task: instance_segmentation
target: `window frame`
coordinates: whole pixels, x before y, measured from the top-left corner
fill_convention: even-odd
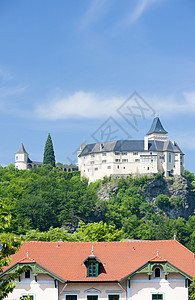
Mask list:
[[[77,300],[78,300],[78,297],[79,291],[67,291],[65,292],[64,293],[64,299],[66,300],[66,296],[76,296],[77,298]]]
[[[162,275],[161,268],[157,266],[154,268],[154,278],[156,279],[161,278]],[[159,269],[160,271],[160,276],[158,278],[155,274],[156,269]]]
[[[89,260],[87,263],[87,277],[90,278],[94,278],[98,277],[98,262],[95,260]],[[94,263],[95,265],[95,276],[94,273]],[[91,265],[92,267],[91,271],[90,270],[90,269]],[[90,275],[90,271],[91,273]]]
[[[157,294],[152,294],[152,300],[163,300],[163,294],[159,293]],[[153,296],[162,296],[161,299],[157,297],[158,298],[153,298]]]
[[[31,271],[29,267],[27,270],[27,271],[24,272],[24,279],[31,279]],[[30,277],[26,277],[26,274],[28,270],[30,274]]]
[[[28,296],[33,298],[29,300],[35,300],[35,295],[30,294],[26,294],[21,296],[22,297],[27,297]]]

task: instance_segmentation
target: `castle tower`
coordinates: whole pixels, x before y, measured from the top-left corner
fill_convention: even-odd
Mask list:
[[[26,151],[23,144],[21,143],[19,148],[17,152],[15,154],[15,168],[20,169],[27,169],[27,165],[28,159],[29,154]]]
[[[157,118],[154,118],[153,122],[149,131],[148,130],[147,136],[148,140],[153,140],[166,141],[168,138],[167,132],[168,133],[163,127],[159,118],[160,117],[155,117]]]

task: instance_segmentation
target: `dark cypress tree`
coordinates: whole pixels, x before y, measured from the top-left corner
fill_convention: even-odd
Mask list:
[[[46,165],[50,165],[54,167],[55,167],[55,156],[53,146],[52,140],[50,134],[49,132],[46,143],[45,144],[43,160],[43,164]]]

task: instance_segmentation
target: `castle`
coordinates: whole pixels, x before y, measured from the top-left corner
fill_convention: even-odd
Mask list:
[[[119,175],[127,175],[131,174],[136,176],[157,174],[159,172],[163,174],[166,177],[178,175],[184,175],[184,155],[176,142],[172,142],[168,140],[168,132],[163,127],[159,118],[155,117],[150,129],[144,138],[144,140],[121,140],[97,143],[90,144],[86,145],[84,141],[78,152],[78,167],[81,173],[81,176],[87,177],[90,183],[98,179],[103,179],[104,176]]]
[[[29,170],[33,167],[40,167],[44,164],[41,162],[32,161],[29,157],[29,155],[25,149],[23,144],[21,143],[18,150],[15,154],[15,168],[22,170],[28,169]],[[78,167],[75,165],[70,165],[64,164],[66,165],[60,164],[59,163],[55,166],[62,170],[66,172],[69,172],[78,171]]]

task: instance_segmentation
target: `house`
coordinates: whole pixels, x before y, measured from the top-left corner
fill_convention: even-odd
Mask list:
[[[133,175],[138,176],[156,174],[160,172],[166,177],[178,175],[179,176],[184,175],[184,155],[176,142],[172,142],[168,140],[167,132],[163,127],[159,118],[155,117],[150,129],[144,139],[145,140],[121,140],[97,143],[90,144],[86,145],[84,141],[78,152],[78,166],[82,176],[87,177],[90,183],[98,179],[103,179],[104,176],[110,176]]]
[[[24,243],[16,254],[14,254],[10,264],[0,276],[5,276],[20,267],[26,265],[28,269],[17,281],[17,286],[7,299],[12,300],[18,299],[22,296],[29,295],[32,300],[127,300],[152,300],[156,299],[163,300],[188,300],[188,287],[190,282],[195,274],[194,254],[182,245],[177,240],[141,241],[137,241],[112,242],[41,242],[33,241]]]
[[[22,170],[28,169],[29,170],[33,167],[39,167],[43,166],[43,163],[41,162],[32,161],[29,157],[29,155],[25,149],[23,144],[21,143],[18,150],[15,154],[15,168]],[[78,171],[78,167],[75,165],[59,164],[59,163],[55,166],[62,170],[66,172],[69,172]]]

